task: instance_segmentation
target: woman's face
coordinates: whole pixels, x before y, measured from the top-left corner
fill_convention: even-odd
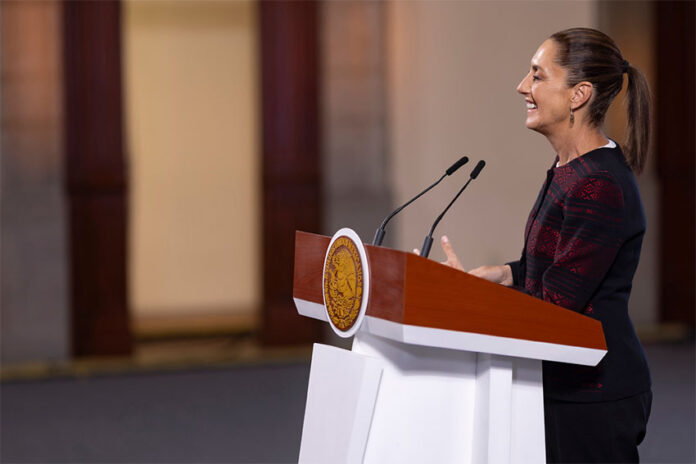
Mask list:
[[[555,62],[557,46],[553,40],[547,39],[538,49],[532,58],[530,70],[517,87],[517,91],[524,96],[527,104],[527,112],[526,127],[548,136],[558,131],[568,127],[570,114],[570,101],[572,94],[572,88],[568,88],[566,84],[567,72]]]

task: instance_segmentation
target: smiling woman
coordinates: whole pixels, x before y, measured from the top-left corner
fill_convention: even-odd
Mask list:
[[[561,133],[570,128],[568,124],[568,102],[574,89],[569,89],[566,83],[566,71],[554,62],[558,47],[550,38],[540,46],[532,59],[529,72],[518,86],[517,91],[525,96],[527,107],[527,117],[526,124],[527,128],[535,130],[545,135]],[[587,89],[585,85],[578,89],[584,98],[587,93]]]
[[[638,446],[644,438],[652,400],[650,375],[645,356],[628,314],[628,301],[646,227],[644,211],[633,172],[640,173],[645,162],[650,130],[650,101],[647,82],[642,73],[626,61],[612,39],[595,29],[575,28],[556,33],[542,43],[531,60],[530,70],[517,87],[527,104],[526,127],[545,135],[557,154],[529,216],[524,237],[524,247],[520,260],[500,266],[486,266],[469,271],[475,275],[501,284],[517,286],[526,293],[602,321],[609,354],[596,366],[588,367],[548,362],[543,365],[547,461],[552,462],[638,462]],[[628,74],[628,125],[625,155],[617,143],[607,138],[602,127],[608,107],[622,88],[624,74]],[[450,243],[443,241],[448,264],[459,263]]]

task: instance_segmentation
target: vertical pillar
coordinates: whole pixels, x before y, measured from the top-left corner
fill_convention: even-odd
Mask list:
[[[343,227],[352,227],[364,241],[371,242],[376,229],[383,219],[395,206],[391,199],[388,155],[386,66],[387,4],[383,2],[353,0],[346,2],[322,2],[321,7],[321,90],[322,94],[321,113],[323,189],[325,199],[323,225],[326,233],[331,234]],[[397,232],[396,227],[387,233],[385,244],[393,243]]]
[[[317,341],[321,333],[321,322],[298,316],[292,302],[294,232],[298,229],[319,233],[321,226],[321,200],[319,127],[318,2],[310,0],[287,2],[260,2],[262,109],[263,260],[263,309],[262,338],[265,344],[295,343]]]
[[[693,133],[696,122],[696,45],[695,27],[696,7],[695,2],[661,1],[656,3],[657,41],[656,54],[657,83],[656,108],[656,156],[658,176],[661,180],[660,275],[661,279],[660,300],[660,317],[663,322],[677,322],[694,326],[696,295],[694,288],[696,273],[694,266],[696,258],[696,142]]]
[[[3,365],[23,362],[60,361],[69,356],[69,330],[66,237],[66,211],[63,185],[62,148],[61,2],[56,1],[1,1],[0,6],[0,30],[2,86],[0,90],[2,146],[0,153],[0,349]]]
[[[126,282],[127,178],[122,129],[121,56],[121,14],[119,0],[73,1],[63,3],[65,103],[65,147],[70,236],[72,329],[73,354],[77,356],[128,354],[131,348]]]

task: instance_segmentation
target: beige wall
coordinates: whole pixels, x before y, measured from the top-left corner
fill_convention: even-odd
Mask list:
[[[515,88],[528,69],[529,61],[539,44],[555,31],[577,26],[600,27],[599,17],[617,12],[601,10],[598,1],[559,2],[520,1],[504,2],[407,2],[391,1],[389,5],[390,30],[389,34],[390,144],[392,151],[392,177],[397,203],[404,201],[437,178],[450,163],[465,153],[471,158],[470,164],[439,188],[410,207],[397,222],[398,248],[408,250],[420,246],[432,222],[464,182],[476,161],[485,158],[487,165],[480,177],[472,183],[437,229],[437,239],[445,233],[449,236],[466,268],[518,259],[521,251],[524,223],[555,154],[544,137],[525,128],[525,105]],[[635,283],[636,289],[630,311],[636,323],[651,322],[656,318],[654,259],[656,226],[652,226]],[[641,185],[647,210],[654,205],[654,193],[651,185]],[[621,140],[622,134],[615,123],[609,125],[609,135]],[[430,257],[443,261],[444,256],[437,242]],[[635,49],[650,41],[649,34],[636,43],[629,40]],[[603,21],[604,30],[612,35],[611,25]],[[643,53],[635,57],[637,61],[646,59]]]
[[[131,174],[130,275],[130,298],[135,316],[248,312],[257,309],[259,302],[259,176],[257,130],[257,56],[256,5],[253,1],[213,2],[128,1],[124,2],[124,67],[126,87],[127,135]]]

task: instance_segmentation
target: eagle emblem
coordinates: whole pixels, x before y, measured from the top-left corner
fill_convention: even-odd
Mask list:
[[[363,278],[363,265],[359,251],[354,241],[346,236],[340,236],[334,240],[326,256],[324,267],[323,285],[324,299],[331,324],[340,331],[347,332],[352,328],[361,311],[363,300],[364,283]]]

